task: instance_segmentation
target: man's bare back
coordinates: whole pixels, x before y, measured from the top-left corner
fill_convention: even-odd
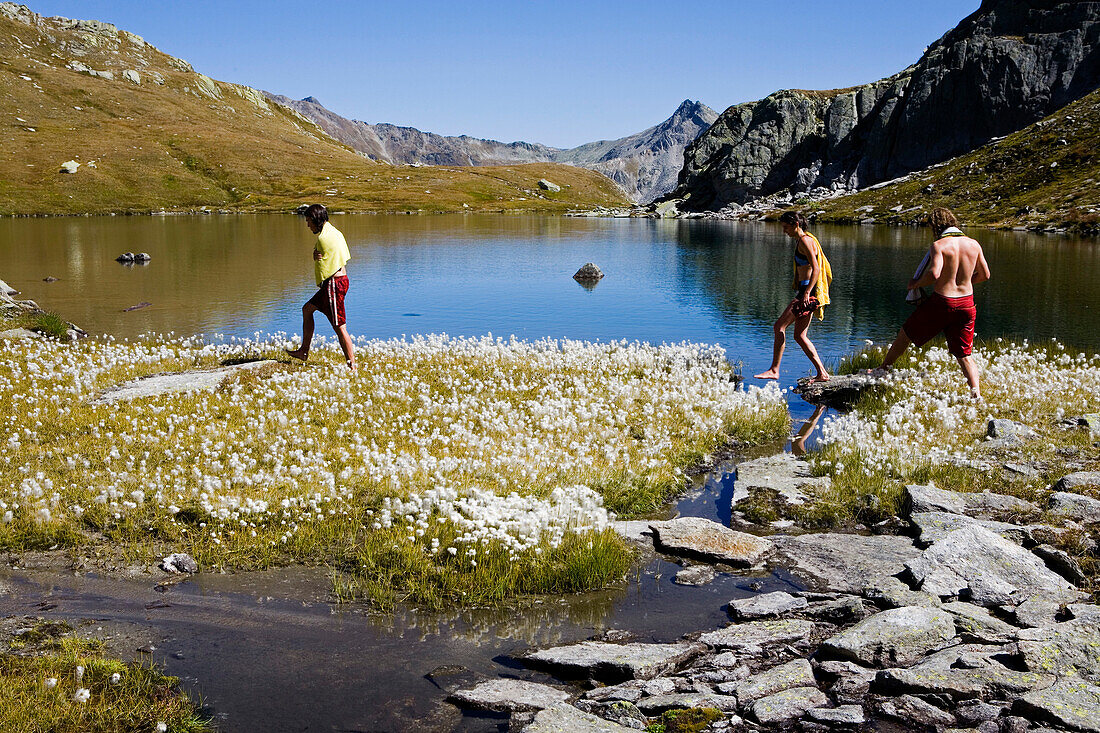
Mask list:
[[[929,265],[920,279],[910,280],[910,288],[933,285],[936,292],[945,297],[954,298],[973,294],[975,284],[988,280],[991,275],[980,244],[974,239],[964,236],[955,235],[942,237],[933,243]]]

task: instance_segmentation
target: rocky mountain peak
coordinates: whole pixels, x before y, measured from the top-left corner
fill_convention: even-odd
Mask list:
[[[324,106],[319,99],[313,96],[307,96],[301,100],[302,102],[319,105],[320,106]]]

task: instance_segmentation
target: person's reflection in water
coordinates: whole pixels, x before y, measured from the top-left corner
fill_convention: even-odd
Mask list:
[[[794,437],[792,437],[791,444],[792,453],[797,456],[803,456],[806,452],[805,443],[807,439],[813,432],[816,427],[819,420],[827,408],[823,405],[818,405],[811,417],[806,421]]]

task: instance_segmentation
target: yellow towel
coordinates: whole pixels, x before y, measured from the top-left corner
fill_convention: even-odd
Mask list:
[[[816,246],[816,255],[819,267],[819,275],[813,294],[818,300],[819,304],[816,314],[819,320],[823,320],[826,305],[830,305],[830,287],[833,276],[830,264],[823,251],[820,243],[814,234],[807,233],[813,240]],[[798,266],[794,263],[794,274],[793,289],[798,290],[800,281],[797,270]]]

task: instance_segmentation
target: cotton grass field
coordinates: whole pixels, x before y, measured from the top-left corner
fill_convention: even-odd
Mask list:
[[[190,552],[205,570],[261,568],[293,562],[332,566],[337,594],[387,604],[404,599],[434,607],[448,603],[494,603],[522,594],[589,590],[621,581],[633,555],[608,526],[613,517],[652,513],[685,487],[685,470],[728,441],[763,442],[786,436],[790,420],[779,390],[738,387],[722,350],[713,346],[453,338],[434,336],[359,343],[360,373],[349,376],[331,345],[315,349],[308,364],[275,363],[230,377],[212,392],[180,393],[106,404],[91,401],[104,389],[133,378],[255,358],[282,358],[282,338],[214,343],[191,339],[87,340],[71,345],[49,340],[23,343],[0,358],[0,548],[17,551],[63,548],[116,552],[131,562],[149,562],[170,551]]]
[[[820,525],[855,519],[866,522],[882,521],[897,514],[904,484],[931,482],[942,488],[965,491],[990,490],[1042,501],[1051,482],[1072,470],[1066,467],[1068,457],[1087,462],[1100,460],[1093,433],[1060,425],[1062,418],[1100,411],[1100,355],[1077,352],[1057,342],[1036,344],[998,339],[975,347],[973,357],[981,368],[982,400],[972,401],[956,360],[942,345],[912,351],[883,380],[885,389],[862,400],[852,412],[829,419],[823,424],[822,448],[811,457],[817,473],[833,475],[833,488],[806,512]],[[989,419],[1012,419],[1031,427],[1036,437],[1008,450],[984,439]],[[874,346],[846,360],[840,371],[850,372],[882,363],[883,348]],[[1037,469],[1034,476],[1009,473],[1001,466],[1006,460],[1029,463]]]

